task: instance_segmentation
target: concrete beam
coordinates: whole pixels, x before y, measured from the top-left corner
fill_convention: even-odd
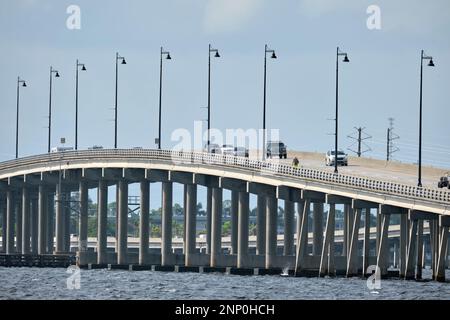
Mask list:
[[[439,215],[439,226],[442,227],[450,227],[450,216],[447,216]]]
[[[195,184],[204,186],[212,188],[212,187],[217,188],[219,187],[219,177],[202,174],[194,173],[193,176],[193,183]]]
[[[365,208],[374,209],[379,208],[379,204],[375,202],[366,201],[357,199],[352,199],[352,208],[355,209],[367,209]]]
[[[23,176],[16,176],[12,177],[8,177],[8,187],[13,188],[19,188],[21,189],[25,184]]]
[[[41,182],[40,176],[36,174],[25,174],[23,180],[27,185],[31,185],[38,186]]]
[[[145,169],[133,168],[123,168],[122,174],[122,178],[127,180],[131,182],[139,182],[143,180],[145,180]]]
[[[247,182],[247,192],[260,195],[264,195],[270,197],[275,197],[276,195],[276,187],[274,186],[264,184],[249,182]]]
[[[389,205],[380,204],[379,207],[379,214],[389,215],[390,214],[407,214],[408,212],[409,211],[405,208],[398,207]]]
[[[241,192],[246,192],[247,188],[247,183],[245,180],[241,180],[232,178],[220,177],[219,180],[219,188],[233,190]]]
[[[77,188],[78,187],[78,183],[81,179],[82,175],[81,169],[75,169],[65,170],[65,168],[62,172],[62,178],[65,182],[71,184],[69,183],[77,184]]]
[[[309,190],[301,190],[301,200],[304,201],[307,199],[308,200],[313,203],[317,202],[322,203],[326,202],[325,201],[325,194],[320,192]]]
[[[409,220],[437,220],[439,216],[439,215],[432,213],[422,211],[414,210],[409,210],[409,212],[408,216]]]
[[[193,173],[188,172],[176,171],[169,171],[169,179],[171,182],[175,182],[183,184],[193,184],[194,180],[193,179]]]
[[[102,169],[98,168],[83,168],[81,172],[81,176],[83,179],[90,180],[99,181],[102,177]]]
[[[145,179],[149,180],[152,182],[170,182],[169,179],[169,172],[165,170],[153,169],[146,169],[145,172]]]
[[[302,200],[301,197],[301,190],[299,189],[294,188],[286,186],[277,186],[276,189],[276,198],[294,202],[299,202]]]
[[[57,171],[52,171],[50,172],[41,172],[40,176],[41,182],[42,183],[47,184],[54,185],[58,184],[59,180],[59,172]]]
[[[116,168],[102,168],[102,179],[108,180],[112,180],[116,181],[121,179],[123,174],[122,169]]]
[[[348,205],[352,204],[352,199],[347,197],[340,196],[331,194],[326,194],[325,197],[325,202],[328,204],[348,204]]]

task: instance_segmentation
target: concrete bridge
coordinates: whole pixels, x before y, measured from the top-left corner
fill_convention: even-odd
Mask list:
[[[338,174],[316,169],[296,168],[286,164],[266,162],[233,156],[161,150],[95,150],[45,154],[0,163],[0,210],[6,230],[2,246],[5,253],[66,254],[70,249],[68,206],[70,192],[79,192],[79,233],[77,259],[79,265],[97,264],[179,266],[187,268],[222,268],[229,267],[245,270],[256,268],[266,270],[289,268],[297,275],[314,273],[321,275],[343,273],[348,276],[365,275],[369,265],[377,265],[381,276],[388,275],[389,235],[390,216],[400,215],[398,254],[400,278],[421,278],[423,262],[424,220],[429,228],[429,246],[433,279],[445,281],[445,268],[448,258],[448,234],[450,223],[450,193],[445,190],[422,188],[411,185],[358,176]],[[162,233],[160,249],[149,248],[149,183],[160,182],[162,186]],[[172,203],[173,183],[184,184],[185,234],[182,254],[173,249],[172,228]],[[140,234],[137,252],[128,247],[128,186],[132,183],[140,183]],[[199,251],[196,235],[197,185],[207,186],[207,226],[206,251]],[[112,184],[117,186],[116,198],[118,203],[116,246],[114,251],[108,250],[106,228],[107,221],[108,189]],[[96,250],[89,250],[87,235],[88,207],[88,192],[90,188],[98,188],[98,230]],[[232,230],[229,254],[222,251],[222,189],[231,189],[232,215]],[[257,194],[257,224],[256,247],[254,253],[249,250],[249,193]],[[344,222],[342,254],[336,254],[335,205],[344,205]],[[282,252],[277,252],[277,215],[278,201],[284,201],[284,232]],[[372,211],[376,211],[376,243],[373,249],[370,243],[370,223]],[[362,237],[362,251],[357,247]]]

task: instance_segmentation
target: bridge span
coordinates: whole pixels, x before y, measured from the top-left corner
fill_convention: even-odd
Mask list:
[[[365,275],[369,265],[376,265],[381,276],[387,276],[391,245],[389,238],[390,217],[396,215],[400,216],[398,253],[400,278],[421,278],[423,262],[424,220],[429,228],[429,249],[433,278],[440,281],[445,280],[445,268],[448,258],[448,234],[450,223],[450,192],[361,176],[334,173],[318,169],[294,168],[288,164],[268,162],[226,155],[162,150],[122,150],[116,149],[63,152],[29,157],[0,163],[0,211],[5,228],[2,249],[6,254],[67,254],[70,249],[68,206],[71,192],[79,192],[79,234],[77,262],[80,266],[95,264],[182,266],[186,268],[222,268],[231,267],[243,270],[258,268],[267,270],[289,268],[297,275],[316,273],[320,275],[344,274],[348,276]],[[159,252],[149,249],[149,183],[162,183],[162,234]],[[173,183],[184,184],[185,232],[182,254],[173,250],[172,223],[172,209]],[[128,247],[128,186],[132,183],[140,183],[140,232],[138,253]],[[207,186],[207,226],[206,251],[199,251],[196,235],[197,185]],[[231,249],[228,255],[222,249],[222,200],[223,189],[231,190],[232,214]],[[117,201],[116,247],[113,252],[107,248],[108,187],[112,185],[117,185]],[[98,231],[96,248],[92,251],[88,245],[88,191],[91,187],[98,189]],[[255,252],[249,250],[249,194],[257,194],[257,231]],[[336,254],[335,223],[336,204],[344,206],[343,253]],[[277,210],[279,200],[284,202],[284,232],[282,253],[277,251]],[[376,211],[376,239],[374,247],[370,242],[371,211]],[[312,244],[308,244],[309,232],[312,232]]]

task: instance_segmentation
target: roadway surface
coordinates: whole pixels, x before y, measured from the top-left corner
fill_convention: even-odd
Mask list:
[[[396,161],[387,161],[363,157],[360,158],[349,156],[348,166],[338,166],[339,173],[378,179],[411,185],[417,185],[418,169],[418,165],[403,163]],[[298,157],[301,167],[334,172],[334,166],[330,167],[325,165],[325,154],[310,152],[288,151],[288,159],[280,159],[272,158],[267,161],[274,162],[279,161],[284,164],[291,164],[294,157]],[[438,189],[437,184],[440,177],[450,170],[450,169],[445,169],[426,166],[422,166],[422,186],[429,188],[448,191],[448,189]],[[258,155],[256,151],[250,153],[250,158],[258,159]]]

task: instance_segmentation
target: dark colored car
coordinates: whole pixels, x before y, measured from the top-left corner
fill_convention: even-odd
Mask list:
[[[286,146],[283,142],[279,141],[269,141],[266,146],[266,154],[268,158],[276,157],[277,155],[280,159],[283,158],[287,159],[287,151]]]

